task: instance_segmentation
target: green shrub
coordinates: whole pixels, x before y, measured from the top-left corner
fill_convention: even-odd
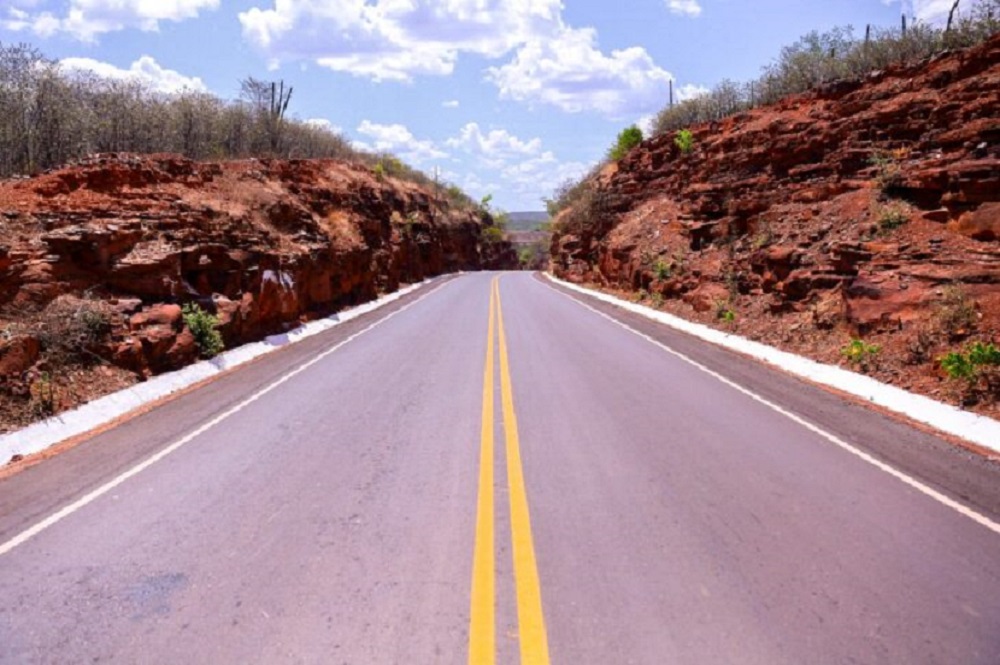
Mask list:
[[[939,359],[941,367],[951,379],[959,379],[972,380],[975,375],[975,369],[967,355],[961,352],[951,352]]]
[[[483,241],[489,244],[501,243],[504,239],[504,234],[503,230],[495,226],[484,226],[481,233]]]
[[[694,144],[694,136],[691,130],[687,129],[678,130],[674,140],[675,145],[680,149],[682,153],[687,154],[693,150]]]
[[[732,308],[732,300],[718,299],[715,304],[715,314],[717,319],[728,324],[733,324],[736,320],[736,313]]]
[[[194,337],[203,358],[211,358],[222,352],[225,347],[222,337],[218,330],[219,321],[217,317],[205,311],[198,304],[190,303],[183,307],[183,321]]]
[[[659,280],[664,280],[669,279],[672,275],[672,269],[671,265],[661,259],[656,262],[654,266],[654,275]]]
[[[853,339],[850,343],[841,349],[841,354],[848,360],[851,365],[857,366],[867,370],[881,351],[881,346],[869,344],[860,339]]]
[[[384,181],[386,176],[386,170],[382,162],[379,162],[374,166],[373,171],[375,176],[378,181]]]
[[[1000,366],[1000,350],[992,343],[975,342],[967,347],[965,351],[951,352],[942,357],[939,361],[942,368],[951,379],[961,379],[973,382],[979,379],[982,374],[990,368]]]
[[[609,150],[608,158],[613,161],[618,161],[624,157],[635,147],[642,143],[644,137],[642,131],[635,125],[631,125],[620,132],[617,138],[616,144]]]

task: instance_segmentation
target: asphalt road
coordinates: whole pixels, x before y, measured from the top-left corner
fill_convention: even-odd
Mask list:
[[[758,663],[1000,664],[1000,465],[828,392],[607,306],[568,295],[529,274],[478,274],[438,282],[382,310],[272,354],[45,461],[0,479],[0,662],[9,663]]]

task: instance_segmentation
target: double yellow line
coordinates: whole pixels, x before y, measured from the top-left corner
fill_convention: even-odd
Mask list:
[[[549,659],[547,639],[520,450],[499,287],[499,278],[494,278],[491,285],[489,323],[484,378],[479,482],[470,615],[469,646],[469,665],[493,665],[496,657],[495,543],[494,532],[494,410],[495,396],[494,329],[498,330],[502,411],[503,416],[510,506],[511,534],[520,642],[521,665],[548,665]]]

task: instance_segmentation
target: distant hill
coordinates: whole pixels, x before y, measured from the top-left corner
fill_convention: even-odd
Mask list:
[[[508,213],[509,222],[508,227],[508,231],[535,231],[540,230],[541,226],[551,220],[546,211],[529,212],[516,212]]]

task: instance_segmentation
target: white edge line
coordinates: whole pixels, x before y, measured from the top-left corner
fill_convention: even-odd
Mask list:
[[[64,507],[0,545],[0,556],[4,555],[61,521],[155,464],[214,427],[326,358],[354,340],[414,306],[443,288],[451,282],[445,282],[413,301],[373,323],[300,365],[247,398],[118,476]]]
[[[441,278],[435,278],[405,287],[380,298],[334,314],[328,317],[306,323],[284,334],[270,336],[261,341],[238,346],[210,360],[202,361],[178,370],[160,375],[125,389],[99,398],[72,410],[13,432],[0,436],[0,467],[16,455],[25,456],[41,452],[52,446],[105,425],[145,405],[189,387],[206,379],[244,364],[252,360],[326,331],[396,301],[417,289]]]
[[[817,426],[750,390],[738,384],[719,373],[649,336],[565,293],[546,285],[547,287],[571,301],[652,344],[671,355],[691,365],[721,382],[789,419],[875,467],[899,480],[912,488],[996,533],[1000,536],[1000,525],[984,515],[959,502],[846,442],[835,435]],[[586,294],[587,290],[577,289]]]

